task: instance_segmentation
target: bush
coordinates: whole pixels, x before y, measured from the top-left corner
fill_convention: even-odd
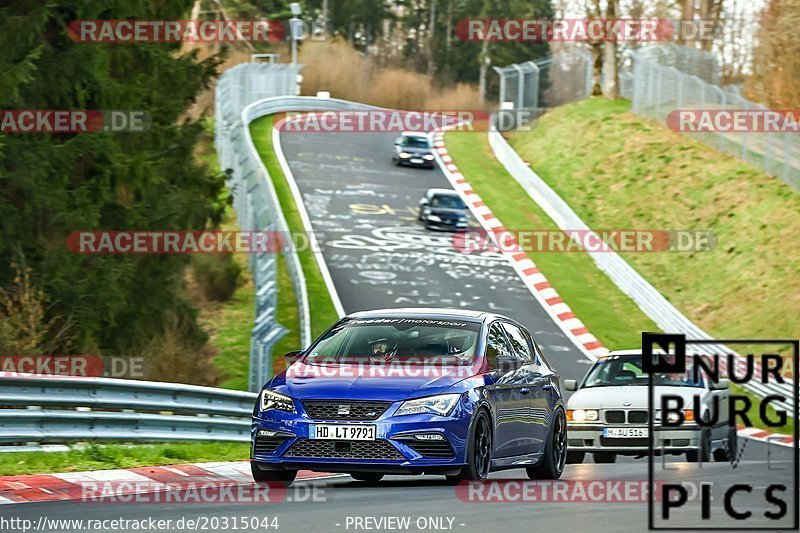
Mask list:
[[[241,272],[241,266],[228,254],[221,254],[207,255],[193,256],[192,265],[194,279],[206,300],[222,302],[227,301],[232,297],[239,284]]]
[[[372,66],[363,55],[342,39],[336,38],[326,43],[309,42],[303,45],[300,54],[300,62],[304,64],[302,91],[303,95],[314,95],[319,91],[329,91],[332,97],[345,99],[389,108],[413,110],[431,110],[482,109],[476,86],[467,84],[440,87],[427,75],[400,68],[380,68]]]
[[[217,350],[204,338],[205,334],[199,335],[194,321],[188,317],[177,313],[168,313],[161,334],[150,338],[141,355],[146,357],[143,379],[150,380],[211,386],[216,386],[219,381],[217,373],[212,361]]]

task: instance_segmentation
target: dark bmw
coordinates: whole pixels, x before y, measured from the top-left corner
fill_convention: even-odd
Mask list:
[[[423,133],[405,132],[395,140],[393,162],[399,166],[412,166],[423,167],[431,169],[435,166],[434,157],[431,144],[427,135]]]
[[[287,354],[291,366],[265,384],[253,413],[251,460],[253,478],[260,483],[292,483],[299,469],[350,474],[356,480],[377,482],[386,474],[444,474],[451,481],[486,478],[490,471],[523,467],[532,479],[555,479],[561,477],[567,454],[566,416],[558,377],[526,329],[512,319],[491,313],[441,309],[397,309],[354,313],[339,320],[305,351]]]
[[[427,229],[460,230],[466,229],[468,222],[468,208],[455,190],[433,188],[428,190],[425,195],[419,202],[419,213],[418,217],[423,223]]]

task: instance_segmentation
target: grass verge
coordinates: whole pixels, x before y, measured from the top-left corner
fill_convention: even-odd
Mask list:
[[[271,177],[290,231],[301,233],[305,232],[301,217],[288,183],[281,169],[274,152],[272,144],[272,116],[266,116],[251,123],[250,129],[256,148],[266,167]],[[310,250],[303,250],[299,252],[299,257],[305,277],[310,307],[312,337],[318,336],[337,320],[338,316],[325,283],[314,256],[314,252]],[[296,344],[292,349],[297,349],[300,345]]]
[[[510,141],[524,159],[568,202],[590,226],[598,228],[675,228],[700,227],[713,229],[721,243],[713,252],[626,254],[625,258],[691,318],[720,337],[792,337],[788,324],[800,309],[793,307],[799,290],[787,295],[786,304],[772,310],[788,312],[773,323],[760,317],[754,327],[740,328],[748,318],[748,308],[762,299],[752,293],[762,287],[777,295],[779,286],[796,287],[800,281],[797,258],[791,264],[780,265],[781,249],[776,245],[788,242],[787,227],[800,229],[797,219],[778,223],[770,208],[780,207],[783,216],[799,210],[798,196],[779,182],[738,161],[701,144],[630,115],[626,101],[590,100],[559,108],[542,117],[536,131],[515,134]],[[658,331],[657,326],[583,253],[527,253],[588,329],[611,350],[640,345],[640,331]],[[453,131],[445,136],[449,153],[475,190],[509,230],[557,230],[556,225],[494,158],[485,135]],[[753,279],[755,257],[738,259],[738,274],[723,264],[724,285],[715,278],[714,261],[724,261],[729,254],[762,257],[767,249],[776,255],[766,260],[772,280]],[[755,402],[749,414],[756,426],[784,433],[793,432],[794,420],[779,428],[764,426]],[[719,312],[731,323],[717,331]],[[719,307],[736,305],[739,315]],[[731,286],[751,291],[736,293]],[[641,200],[639,188],[648,192]],[[715,194],[723,200],[715,204]]]
[[[657,326],[641,312],[634,302],[618,289],[605,274],[600,271],[588,255],[580,253],[527,253],[564,300],[597,338],[609,349],[631,348],[641,345],[641,331],[658,331]],[[506,228],[513,230],[558,230],[557,226],[528,195],[493,156],[486,135],[467,132],[451,132],[446,134],[446,143],[448,151],[462,173],[475,191],[503,223]]]
[[[0,475],[20,475],[34,473],[40,474],[105,469],[128,468],[143,466],[166,465],[186,462],[219,461],[235,461],[246,460],[249,455],[249,443],[209,442],[211,443],[177,443],[142,445],[124,445],[120,444],[100,445],[95,444],[65,452],[38,452],[0,453]]]
[[[522,158],[530,162],[536,173],[560,194],[590,227],[621,229],[679,229],[708,230],[715,235],[717,244],[711,251],[650,253],[622,253],[623,257],[690,319],[718,338],[796,338],[800,307],[800,248],[791,245],[800,233],[800,195],[782,182],[739,160],[702,143],[631,114],[629,101],[591,99],[558,108],[542,117],[535,131],[515,133],[509,141]]]

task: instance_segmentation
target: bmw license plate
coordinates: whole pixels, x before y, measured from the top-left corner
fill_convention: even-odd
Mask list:
[[[411,158],[410,162],[414,164],[422,164],[423,162],[424,161],[420,158]]]
[[[309,430],[309,438],[319,440],[337,440],[360,441],[373,441],[376,437],[376,426],[363,424],[312,424]]]
[[[649,429],[645,427],[618,427],[614,428],[603,428],[603,436],[611,438],[648,438],[649,434]]]

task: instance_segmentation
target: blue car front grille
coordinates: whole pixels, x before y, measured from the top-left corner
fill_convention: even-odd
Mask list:
[[[380,439],[373,441],[353,441],[315,440],[300,438],[284,453],[285,457],[313,459],[357,459],[380,460],[405,460],[404,456],[388,441],[384,439]]]
[[[310,417],[314,419],[339,420],[376,420],[388,409],[392,402],[374,401],[322,400],[324,401],[312,400],[314,401],[307,400],[302,402],[303,407]]]

